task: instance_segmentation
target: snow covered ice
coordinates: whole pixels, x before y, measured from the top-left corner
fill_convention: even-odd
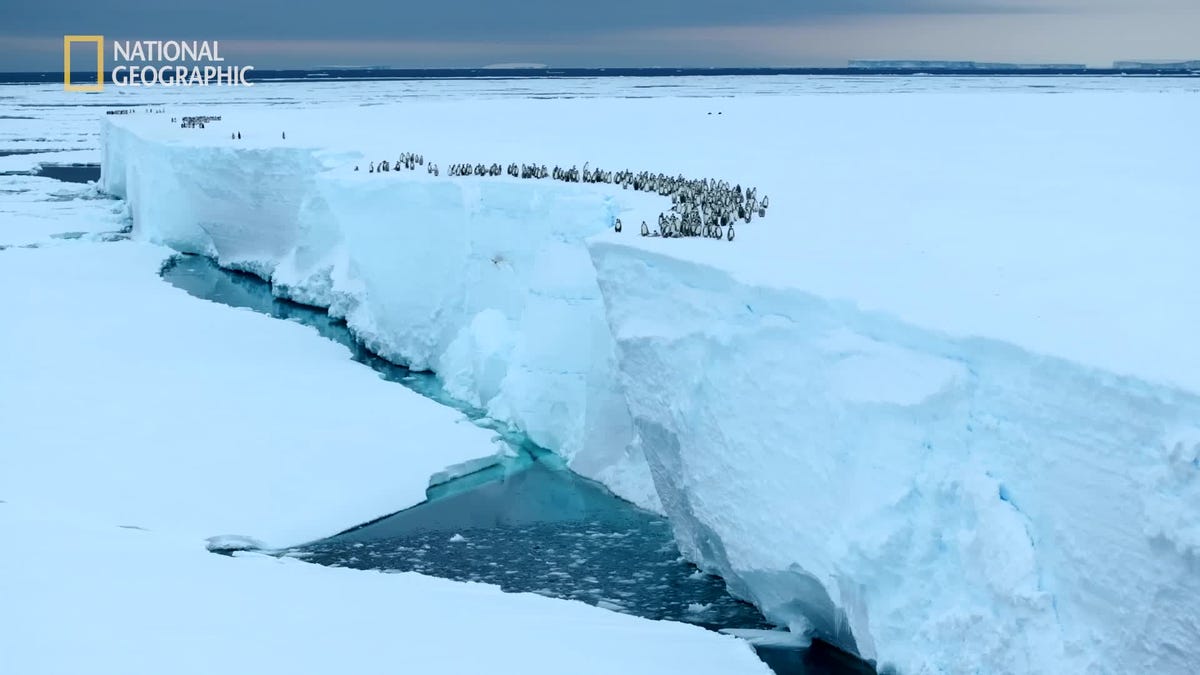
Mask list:
[[[0,562],[0,588],[6,610],[0,614],[0,665],[5,673],[57,675],[70,672],[207,674],[217,670],[274,673],[509,673],[558,675],[568,663],[571,672],[605,675],[615,672],[652,673],[770,673],[744,642],[679,623],[648,621],[586,605],[527,594],[506,594],[492,586],[460,583],[414,574],[393,574],[322,567],[291,559],[249,554],[218,556],[168,533],[132,530],[80,519],[79,512],[59,513],[45,503],[0,503],[0,534],[28,545],[19,555],[5,555]]]
[[[563,662],[580,672],[660,672],[769,673],[746,644],[687,625],[639,620],[593,607],[418,576],[339,570],[255,555],[215,556],[206,550],[288,545],[324,536],[422,500],[430,474],[466,459],[497,452],[492,433],[462,421],[460,414],[386,381],[349,359],[346,350],[297,325],[195,299],[157,279],[168,249],[139,242],[62,241],[37,248],[0,251],[0,287],[11,290],[0,339],[0,426],[4,431],[0,470],[0,536],[15,547],[0,562],[0,671],[26,674],[208,672],[214,667],[267,672],[395,672],[396,659],[379,657],[383,644],[414,671],[559,673]],[[550,643],[531,656],[528,634],[540,634]]]
[[[438,438],[454,425],[396,391],[375,391],[334,346],[310,343],[288,326],[224,308],[174,310],[173,289],[142,283],[170,246],[261,275],[283,296],[328,308],[380,355],[439,373],[448,389],[566,457],[574,469],[669,517],[682,551],[780,624],[827,639],[906,673],[1190,673],[1200,660],[1200,361],[1195,267],[1200,99],[1189,81],[1037,80],[1052,96],[1016,77],[989,85],[952,79],[877,82],[781,79],[688,84],[673,97],[617,99],[618,85],[537,82],[583,97],[535,101],[501,93],[461,106],[458,88],[396,104],[380,82],[332,105],[334,85],[258,86],[237,106],[170,104],[166,114],[104,119],[102,190],[124,199],[137,243],[70,243],[0,252],[6,286],[41,280],[11,308],[4,366],[4,415],[21,440],[0,469],[0,499],[93,514],[90,519],[200,540],[228,533],[289,545],[389,511],[398,489],[411,504],[438,470],[496,452],[486,432],[464,424],[453,456],[430,457],[377,443],[396,414]],[[632,223],[654,222],[662,200],[609,188],[512,179],[366,173],[367,164],[408,150],[439,163],[533,161],[728,179],[772,196],[770,215],[738,229],[737,241],[641,239]],[[163,481],[141,506],[87,484],[106,464],[44,413],[64,393],[46,384],[80,379],[63,353],[89,363],[69,408],[95,430],[158,429],[142,448],[181,444],[182,456],[252,461],[224,440],[266,449],[240,472],[217,472],[196,459],[203,482],[172,476],[153,454],[136,456],[129,482]],[[170,389],[169,382],[226,382],[201,364],[229,362],[228,408],[198,420],[186,402],[206,390]],[[345,420],[329,438],[361,434],[330,456],[293,454],[311,431],[303,419]],[[149,382],[167,363],[179,372],[130,405],[101,382]],[[326,94],[317,108],[258,105],[255,98],[290,88]],[[238,423],[238,406],[276,405],[280,423],[265,430]],[[225,117],[205,130],[181,130],[166,119],[196,107]],[[210,337],[219,329],[250,339],[256,360]],[[312,369],[343,384],[337,397],[301,377]],[[96,344],[81,354],[70,327],[85,319]],[[716,671],[734,652],[700,637]],[[204,488],[213,486],[238,499],[209,504]],[[316,580],[322,572],[289,560],[284,567]],[[287,495],[286,506],[265,498],[264,481]],[[761,92],[718,99],[735,84]],[[45,337],[26,367],[30,333]],[[132,342],[126,324],[149,334]],[[140,307],[112,301],[128,292]]]

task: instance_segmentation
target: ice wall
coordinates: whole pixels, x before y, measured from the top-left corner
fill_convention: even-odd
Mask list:
[[[1200,448],[1200,401],[1194,393],[1086,367],[997,341],[953,337],[793,288],[769,288],[745,283],[702,264],[587,239],[607,228],[618,205],[597,188],[543,181],[457,179],[345,171],[344,159],[315,149],[204,146],[139,135],[133,126],[107,124],[103,183],[108,191],[129,199],[137,234],[267,277],[278,295],[331,309],[376,351],[394,360],[437,370],[450,390],[570,458],[573,467],[643,505],[658,503],[671,517],[683,549],[778,621],[817,633],[908,673],[1189,673],[1200,658]],[[673,255],[715,255],[700,242],[671,242]]]
[[[1200,426],[1200,399],[1193,394],[1115,376],[989,340],[951,338],[801,292],[746,285],[712,268],[620,245],[599,243],[590,248],[618,348],[621,381],[660,495],[687,555],[719,573],[774,620],[817,632],[906,673],[1186,673],[1200,661]]]
[[[325,166],[317,151],[300,148],[198,148],[188,144],[147,140],[121,125],[105,122],[101,185],[106,192],[127,199],[136,231],[148,239],[184,250],[218,257],[222,264],[268,276],[276,261],[288,254],[298,238],[299,209],[305,197],[313,191],[317,174]]]
[[[450,393],[525,431],[534,442],[561,453],[579,473],[605,481],[619,495],[653,509],[659,506],[615,376],[615,350],[604,318],[603,305],[583,239],[612,226],[615,206],[610,198],[580,185],[511,179],[433,178],[421,172],[353,173],[344,157],[305,147],[246,148],[169,142],[140,136],[135,125],[106,122],[102,185],[107,192],[128,198],[137,236],[216,258],[223,266],[248,271],[271,281],[277,296],[331,309],[375,352],[395,362],[437,371]]]

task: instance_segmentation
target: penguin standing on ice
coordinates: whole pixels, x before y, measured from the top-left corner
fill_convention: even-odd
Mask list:
[[[615,223],[614,227],[616,232],[621,232],[622,228],[622,224],[620,218],[615,219]]]
[[[642,237],[648,236],[649,230],[647,223],[643,219],[640,232]]]
[[[241,131],[237,132],[237,139],[240,140],[242,138],[240,132]]]
[[[286,132],[282,132],[282,139],[286,140]]]
[[[728,229],[727,236],[727,240],[731,242],[734,240],[735,234],[733,225],[731,224]]]
[[[373,160],[369,165],[369,173],[374,173],[375,171],[375,166]]]

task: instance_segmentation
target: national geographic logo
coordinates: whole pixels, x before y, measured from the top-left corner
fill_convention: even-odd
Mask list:
[[[134,41],[116,41],[111,42],[113,50],[112,57],[111,85],[121,87],[165,86],[253,86],[247,79],[247,75],[255,67],[222,65],[225,60],[220,54],[218,41],[146,40]],[[98,92],[104,90],[106,79],[104,51],[105,39],[99,35],[64,35],[64,89],[68,91]],[[96,48],[97,76],[95,84],[73,84],[71,63],[72,45],[77,43],[94,43]]]
[[[64,89],[68,91],[81,91],[85,92],[98,91],[103,91],[105,79],[104,72],[104,37],[97,35],[69,35],[64,37]],[[85,85],[72,84],[71,79],[72,72],[71,67],[71,46],[76,43],[90,43],[94,43],[96,48],[97,74],[97,83]]]

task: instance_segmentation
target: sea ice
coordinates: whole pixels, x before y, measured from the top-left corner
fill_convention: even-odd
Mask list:
[[[1200,416],[1199,296],[1194,273],[1198,136],[1188,133],[1200,110],[1194,91],[985,93],[747,96],[724,100],[722,116],[705,116],[705,99],[430,102],[337,111],[333,129],[322,114],[226,108],[254,140],[236,147],[221,132],[184,135],[148,117],[107,124],[104,186],[129,200],[136,236],[211,255],[334,308],[371,347],[393,359],[445,369],[454,387],[619,492],[667,512],[685,553],[776,619],[910,672],[1190,672],[1199,655],[1194,423]],[[646,239],[607,227],[618,213],[627,224],[655,218],[660,203],[611,189],[500,179],[432,179],[424,175],[355,173],[352,166],[412,149],[436,161],[530,161],[653,170],[753,184],[773,198],[769,217],[739,228],[736,241]],[[387,134],[395,128],[421,129],[419,149]],[[287,148],[268,140],[281,123],[289,126]],[[589,120],[602,124],[605,133],[579,133]],[[546,156],[527,157],[531,138]]]

